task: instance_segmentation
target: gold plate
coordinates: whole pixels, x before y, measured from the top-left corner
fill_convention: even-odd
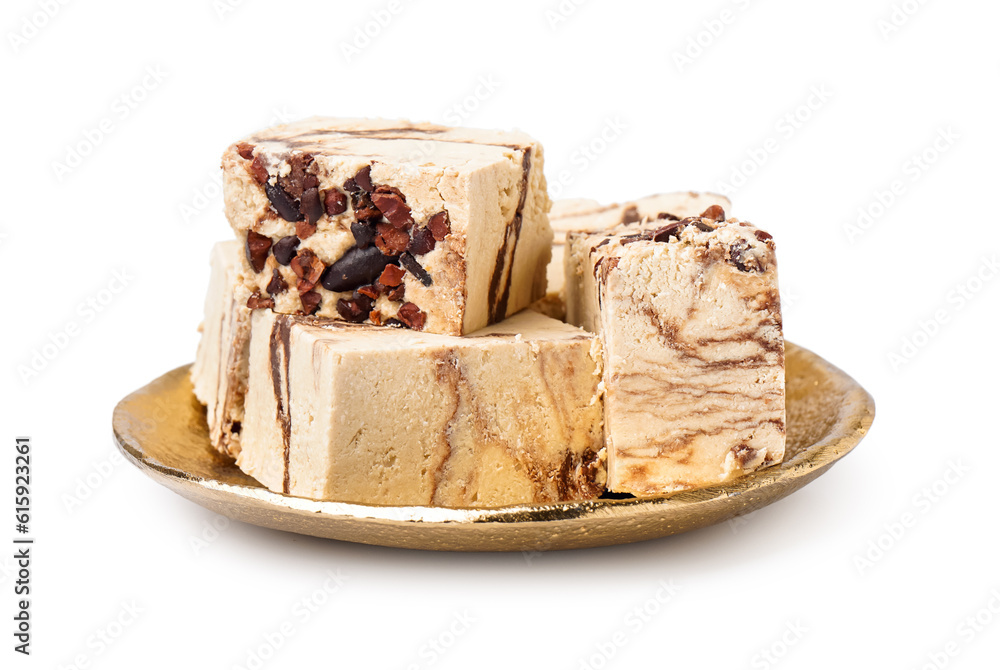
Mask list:
[[[874,401],[864,389],[842,371],[806,349],[786,343],[787,446],[784,462],[730,484],[657,498],[588,501],[485,509],[380,506],[317,501],[270,492],[213,449],[209,442],[204,409],[193,395],[188,366],[177,368],[124,398],[115,409],[112,423],[117,444],[128,459],[157,482],[204,507],[239,521],[302,534],[376,545],[433,550],[468,551],[541,551],[621,544],[662,537],[710,525],[756,510],[784,497],[818,477],[852,449],[867,432],[874,418]]]

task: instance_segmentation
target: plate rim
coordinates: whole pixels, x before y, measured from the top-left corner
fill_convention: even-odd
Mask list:
[[[316,514],[330,520],[352,520],[440,526],[476,524],[496,524],[567,521],[599,516],[605,511],[632,508],[632,513],[651,513],[709,504],[715,501],[734,498],[781,483],[794,484],[804,477],[810,478],[798,486],[787,486],[790,493],[824,472],[838,460],[854,449],[871,427],[875,414],[875,400],[860,384],[845,372],[808,349],[786,341],[786,349],[790,346],[838,380],[846,392],[837,416],[824,436],[795,455],[793,461],[752,473],[733,482],[668,495],[623,499],[604,499],[537,504],[529,503],[488,508],[417,506],[399,506],[316,500],[273,492],[261,485],[254,487],[201,477],[159,462],[134,444],[123,433],[121,414],[131,400],[172,376],[186,373],[191,364],[183,365],[167,372],[125,396],[116,404],[112,420],[114,441],[127,460],[156,481],[183,495],[186,487],[211,490],[218,495],[235,498],[229,504],[268,505],[275,509],[291,512]],[[848,412],[848,408],[862,411]]]

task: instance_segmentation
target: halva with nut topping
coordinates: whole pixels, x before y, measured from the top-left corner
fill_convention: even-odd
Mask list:
[[[250,308],[270,308],[280,313],[314,315],[358,323],[393,325],[440,334],[461,335],[503,320],[543,296],[552,237],[547,215],[550,205],[543,174],[542,145],[523,133],[465,129],[389,120],[314,118],[261,131],[227,148],[222,161],[226,216],[246,250],[243,272]]]
[[[566,283],[568,321],[600,334],[604,346],[605,432],[608,455],[608,490],[642,496],[694,489],[726,482],[783,460],[785,438],[784,347],[773,239],[769,234],[735,218],[727,221],[722,207],[714,204],[700,215],[681,219],[669,213],[595,233],[571,232],[567,236]]]

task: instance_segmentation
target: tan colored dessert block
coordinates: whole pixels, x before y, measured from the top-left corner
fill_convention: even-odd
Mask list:
[[[269,310],[257,310],[252,319],[249,390],[238,466],[270,489],[308,498],[373,504],[484,507],[596,498],[602,493],[605,477],[600,390],[600,343],[593,335],[528,310],[466,337],[455,337],[276,314]]]
[[[251,307],[269,307],[280,313],[315,315],[357,323],[398,324],[417,330],[454,335],[469,333],[521,310],[545,294],[545,268],[550,257],[552,233],[546,216],[550,206],[543,174],[542,145],[523,133],[465,129],[389,120],[315,118],[262,131],[226,149],[222,160],[226,215],[247,251],[243,278],[252,295]]]
[[[608,454],[608,490],[645,496],[721,484],[783,460],[785,438],[784,351],[774,245],[769,234],[734,218],[726,222],[720,207],[681,221],[660,220],[621,225],[608,234],[569,233],[566,276],[578,287],[568,308],[575,323],[600,333],[604,344],[605,431]]]
[[[726,196],[709,193],[689,192],[685,191],[655,195],[611,205],[604,205],[590,199],[562,199],[554,202],[549,217],[554,233],[552,256],[547,269],[547,296],[537,307],[550,315],[565,319],[564,286],[564,250],[567,233],[575,231],[606,231],[618,225],[649,219],[655,219],[662,214],[669,213],[680,219],[699,214],[712,205],[718,205],[728,212],[732,205]]]
[[[590,199],[564,199],[555,201],[548,217],[554,233],[552,258],[547,269],[547,285],[549,294],[562,290],[564,283],[564,249],[567,233],[577,231],[602,231],[609,230],[618,225],[636,222],[645,219],[657,219],[661,214],[668,213],[680,219],[700,214],[712,205],[717,205],[730,212],[731,202],[723,195],[684,191],[653,195],[635,200],[609,205],[604,205]]]
[[[212,445],[221,453],[236,456],[240,449],[240,435],[246,389],[250,326],[250,311],[245,304],[249,294],[238,281],[238,269],[241,247],[235,240],[216,244],[211,251],[211,270],[209,288],[206,296],[201,337],[191,375],[195,394],[199,401],[206,406],[206,416]]]

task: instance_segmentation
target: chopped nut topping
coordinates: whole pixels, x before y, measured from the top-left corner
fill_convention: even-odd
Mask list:
[[[300,300],[302,304],[302,313],[306,315],[311,315],[317,311],[323,297],[317,291],[307,291],[309,292],[300,293]]]
[[[375,238],[375,246],[384,254],[391,256],[397,256],[405,251],[409,245],[410,239],[408,233],[404,230],[399,229],[387,223],[380,223],[376,226],[377,230],[377,234]]]
[[[270,309],[274,307],[274,299],[262,297],[259,291],[255,291],[247,300],[247,307],[250,309],[260,309],[265,308]]]
[[[422,330],[426,321],[426,314],[417,307],[414,303],[406,302],[398,310],[397,317],[404,325],[414,330]]]
[[[266,288],[267,292],[271,297],[286,292],[289,286],[276,267],[273,271],[272,277]]]
[[[247,234],[246,247],[246,256],[251,266],[255,272],[262,272],[265,266],[268,253],[272,245],[271,239],[254,231],[250,230]]]
[[[298,237],[292,235],[281,238],[273,247],[272,252],[277,262],[283,266],[287,266],[295,256],[300,241]]]
[[[305,222],[309,224],[315,233],[315,225],[324,212],[324,208],[321,202],[318,188],[313,187],[304,191],[301,197],[300,206],[300,213],[304,216]],[[305,239],[305,237],[300,234],[299,237]]]
[[[429,220],[427,226],[436,241],[443,241],[447,235],[451,233],[450,219],[447,211],[442,211],[433,215]]]
[[[414,255],[423,255],[433,250],[436,244],[436,241],[430,228],[422,228],[413,232],[411,241],[407,249],[408,252]]]
[[[362,323],[367,317],[369,312],[363,310],[356,300],[351,300],[339,299],[336,306],[337,311],[343,320],[353,323]]]
[[[409,228],[414,223],[409,206],[407,206],[405,197],[397,188],[381,185],[376,187],[371,196],[372,202],[389,222],[395,227],[400,229]]]
[[[236,144],[236,149],[238,153],[243,159],[250,160],[253,158],[254,145],[244,142],[240,142]]]
[[[370,284],[368,285],[362,286],[356,289],[357,293],[368,297],[375,301],[378,297],[382,293],[377,284]]]
[[[249,169],[251,174],[258,183],[262,185],[268,182],[269,178],[269,175],[266,169],[263,165],[258,157],[253,157],[253,158],[249,165]]]
[[[399,286],[391,288],[386,292],[386,296],[389,300],[394,301],[402,301],[405,294],[405,284],[400,284]]]
[[[713,204],[704,211],[700,216],[703,218],[711,219],[720,222],[725,221],[725,211],[719,204]]]
[[[387,265],[379,277],[379,283],[387,287],[395,287],[401,284],[406,271],[399,266],[391,265]]]
[[[326,267],[311,249],[306,248],[299,251],[295,258],[291,261],[290,266],[293,271],[299,279],[296,288],[301,293],[305,293],[311,291],[318,283]]]
[[[347,208],[347,198],[345,194],[334,188],[324,193],[324,204],[326,212],[329,216],[335,216],[344,213]]]

